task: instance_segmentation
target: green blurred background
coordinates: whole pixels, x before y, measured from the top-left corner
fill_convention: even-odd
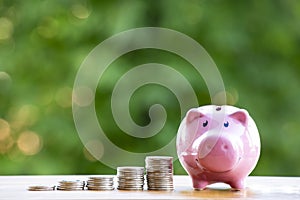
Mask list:
[[[154,26],[173,29],[188,35],[200,43],[212,57],[222,75],[227,92],[228,103],[247,109],[256,122],[261,134],[262,148],[260,160],[252,175],[277,175],[296,176],[300,175],[300,133],[300,89],[300,1],[292,0],[273,1],[269,0],[239,1],[194,0],[186,1],[142,1],[138,0],[120,1],[43,0],[33,1],[0,0],[0,174],[106,174],[115,173],[114,169],[109,168],[93,158],[84,147],[77,134],[72,116],[72,87],[78,68],[90,51],[103,40],[117,33],[137,27]],[[133,119],[140,125],[149,124],[148,109],[154,103],[162,103],[169,114],[167,122],[162,132],[166,133],[146,141],[147,145],[140,139],[132,138],[125,134],[116,126],[109,108],[111,91],[116,80],[127,70],[136,65],[151,62],[161,63],[174,67],[187,77],[197,94],[200,105],[210,103],[210,97],[201,77],[197,77],[187,62],[171,53],[148,49],[129,53],[112,64],[97,91],[96,98],[96,107],[98,116],[104,118],[103,125],[106,131],[113,134],[108,137],[117,145],[132,152],[143,152],[161,147],[174,137],[181,119],[178,101],[170,91],[157,85],[147,85],[136,92],[132,97],[130,108]],[[185,174],[177,160],[175,167],[175,174]]]

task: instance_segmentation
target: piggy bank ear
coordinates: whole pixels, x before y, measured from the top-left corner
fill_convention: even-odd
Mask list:
[[[193,121],[198,118],[200,118],[204,116],[204,114],[203,114],[195,108],[194,108],[190,110],[189,110],[187,114],[186,119],[187,123],[191,123]]]
[[[229,117],[230,117],[238,121],[245,126],[247,125],[248,117],[247,111],[243,110],[241,110],[234,113],[229,115]]]

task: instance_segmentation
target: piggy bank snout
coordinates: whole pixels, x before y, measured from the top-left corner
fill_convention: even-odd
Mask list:
[[[222,136],[216,137],[218,136],[210,136],[205,138],[201,141],[201,142],[198,149],[198,161],[201,166],[206,170],[214,172],[223,172],[228,171],[234,168],[237,164],[240,158],[240,157],[237,145],[227,138]]]

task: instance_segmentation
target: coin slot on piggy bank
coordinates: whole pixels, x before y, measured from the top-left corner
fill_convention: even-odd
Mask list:
[[[234,189],[241,189],[245,188],[245,179],[254,169],[258,161],[261,147],[259,133],[255,123],[246,110],[227,105],[223,106],[208,105],[189,110],[180,125],[177,135],[177,154],[182,165],[192,179],[194,189],[200,190],[204,189],[207,185],[218,182],[228,183]]]

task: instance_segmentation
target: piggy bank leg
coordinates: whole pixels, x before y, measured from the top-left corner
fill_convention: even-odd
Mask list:
[[[245,184],[244,179],[240,179],[242,180],[239,180],[227,183],[232,187],[232,189],[240,190],[245,188]]]
[[[208,181],[202,180],[192,177],[193,184],[193,188],[196,190],[201,190],[205,189],[208,184]]]

